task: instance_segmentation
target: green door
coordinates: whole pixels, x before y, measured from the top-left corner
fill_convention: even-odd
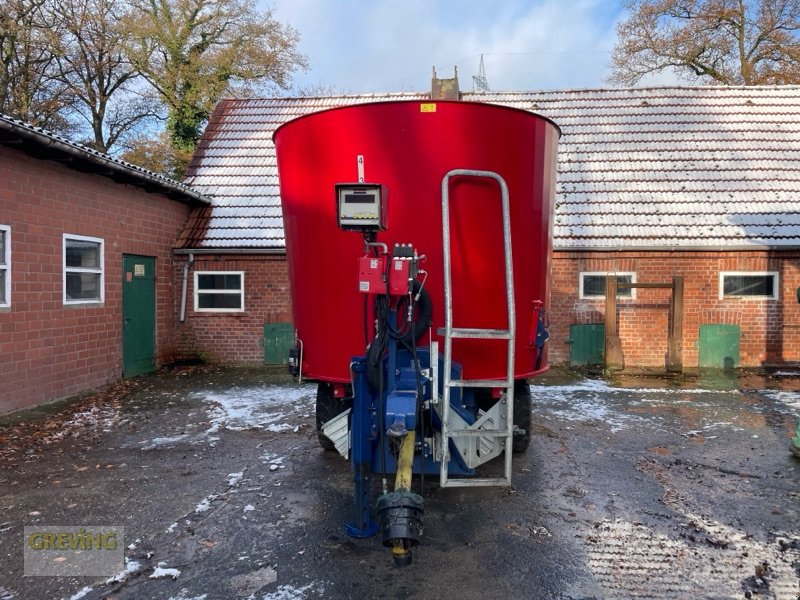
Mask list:
[[[699,367],[708,368],[733,368],[739,366],[740,334],[740,326],[733,324],[706,324],[699,327]]]
[[[604,324],[574,324],[570,326],[570,335],[569,339],[570,347],[570,366],[583,366],[604,364]]]
[[[288,354],[290,349],[294,344],[294,328],[292,323],[265,323],[264,328],[264,360],[265,364],[286,364],[288,360]]]
[[[156,312],[155,277],[155,258],[131,255],[123,255],[123,292],[122,296],[123,312],[123,344],[122,351],[123,377],[129,377],[155,370],[156,366],[155,338]]]

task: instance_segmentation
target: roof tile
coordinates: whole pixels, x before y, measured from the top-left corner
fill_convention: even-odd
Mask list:
[[[555,121],[561,127],[554,246],[561,249],[720,247],[800,247],[800,86],[767,87],[692,87],[465,93],[464,100],[499,104],[536,112]],[[315,98],[224,99],[215,110],[191,164],[187,183],[213,199],[212,209],[198,212],[182,241],[185,247],[224,248],[280,248],[284,245],[272,134],[279,125],[298,116],[333,107],[379,101],[426,99],[428,94],[372,94]]]

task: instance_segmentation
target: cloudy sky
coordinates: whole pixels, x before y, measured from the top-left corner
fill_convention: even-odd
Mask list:
[[[429,90],[431,69],[434,65],[440,77],[451,77],[456,65],[462,90],[472,90],[472,76],[477,74],[481,53],[484,57],[488,83],[493,91],[603,87],[611,51],[616,37],[615,26],[624,14],[624,0],[273,0],[278,20],[293,26],[301,35],[300,50],[309,57],[310,70],[295,76],[295,89],[333,86],[338,93],[356,93]]]

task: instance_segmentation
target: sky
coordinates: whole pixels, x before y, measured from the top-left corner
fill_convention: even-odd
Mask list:
[[[262,6],[272,6],[278,20],[295,28],[300,34],[299,50],[309,58],[309,70],[295,74],[293,91],[332,87],[336,93],[429,91],[432,66],[442,78],[452,77],[457,66],[461,91],[470,91],[483,54],[487,81],[492,91],[605,87],[611,53],[616,37],[616,25],[624,15],[624,0],[261,0]],[[652,84],[671,83],[668,78],[663,81],[653,80]]]

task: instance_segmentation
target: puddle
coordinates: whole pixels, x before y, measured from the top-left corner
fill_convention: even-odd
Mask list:
[[[748,395],[736,390],[711,389],[696,387],[616,387],[604,381],[587,379],[583,381],[566,385],[545,386],[531,385],[534,414],[544,419],[553,418],[561,420],[604,425],[613,433],[633,428],[651,431],[670,431],[676,428],[686,430],[688,435],[726,428],[734,432],[744,427],[753,428],[766,427],[766,421],[763,414],[768,408]],[[786,405],[795,401],[800,408],[800,399],[795,393],[765,391],[764,395],[772,394]]]

